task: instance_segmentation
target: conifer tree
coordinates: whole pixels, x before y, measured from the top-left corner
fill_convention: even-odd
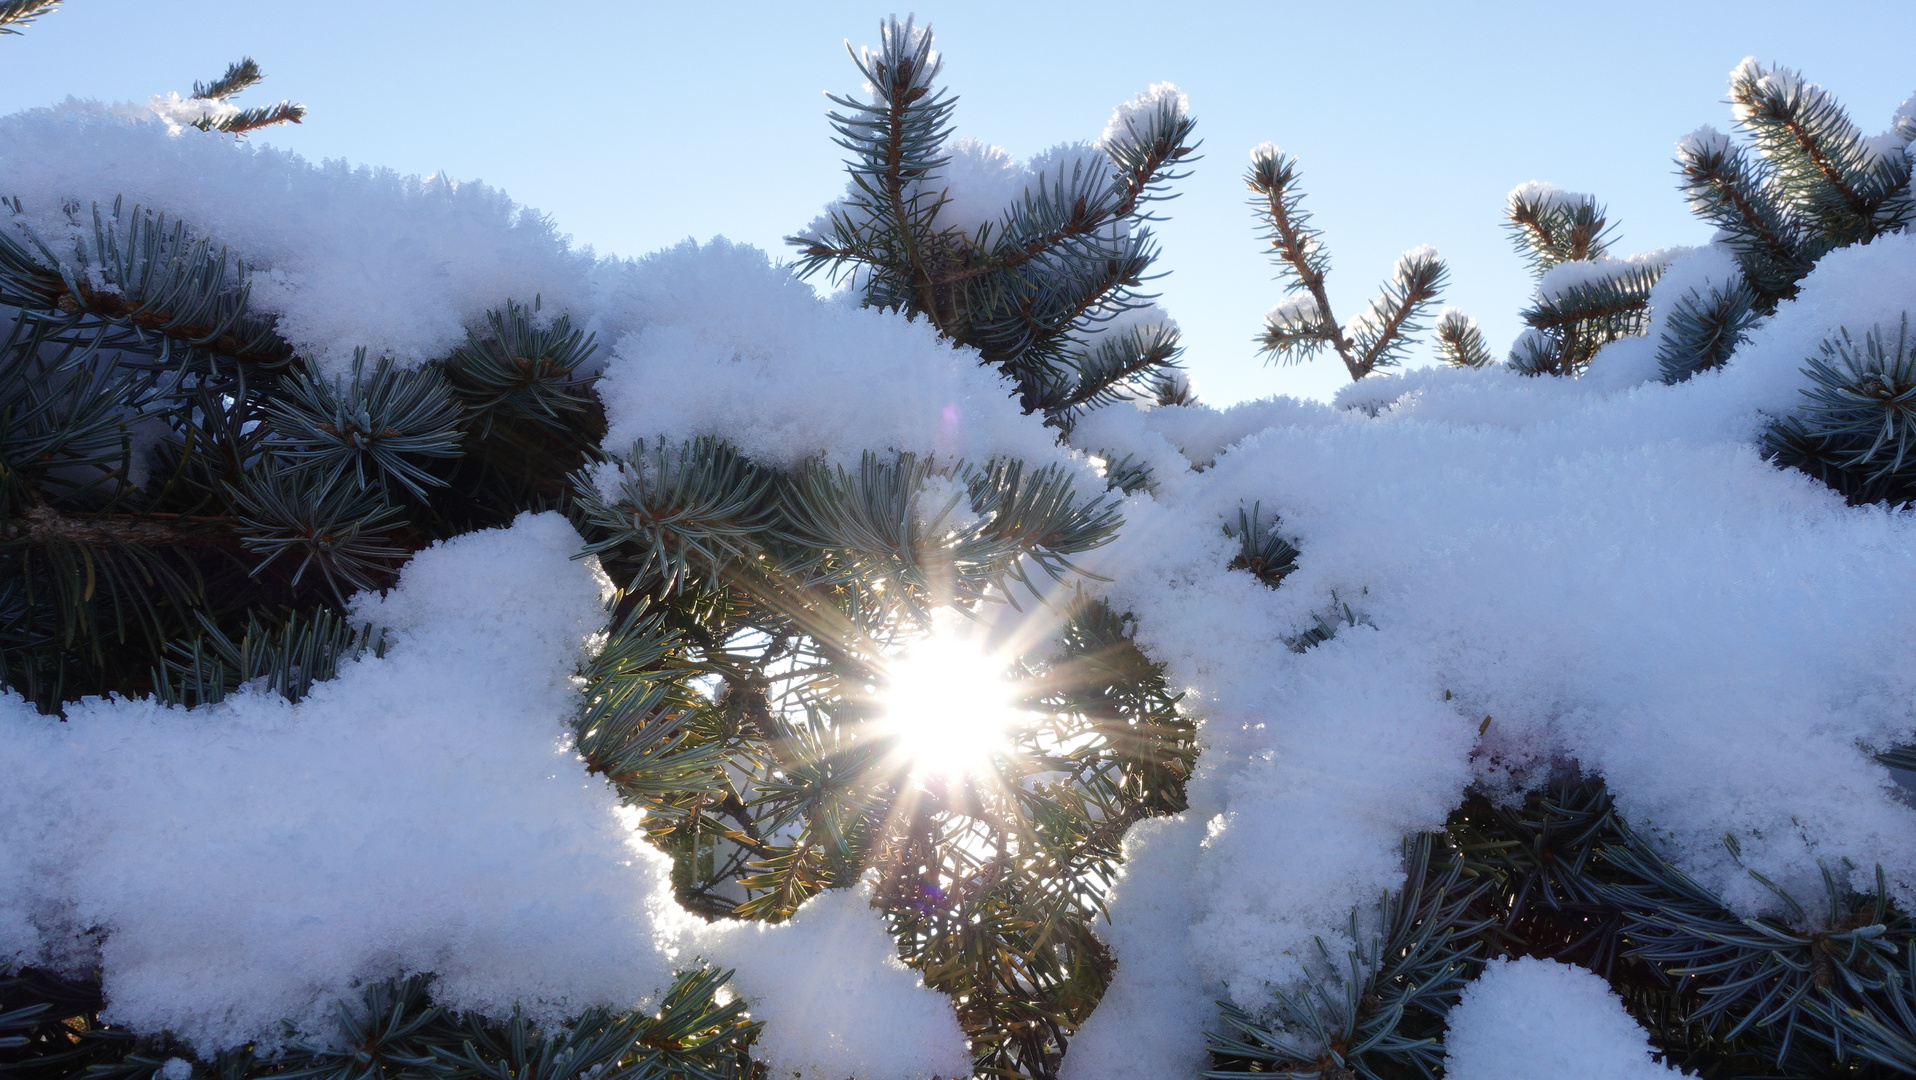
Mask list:
[[[606,447],[592,336],[522,297],[502,297],[461,346],[412,368],[360,349],[345,372],[321,372],[250,301],[244,267],[194,224],[120,203],[76,208],[74,247],[0,229],[0,679],[51,716],[83,696],[111,693],[203,706],[248,687],[299,701],[354,657],[386,648],[380,627],[350,619],[347,596],[388,586],[414,551],[533,509],[565,511],[616,588],[601,647],[583,667],[571,745],[673,858],[677,899],[704,916],[781,921],[818,893],[868,880],[901,958],[956,1002],[979,1076],[1051,1077],[1115,970],[1096,927],[1130,824],[1184,809],[1197,732],[1125,613],[1076,590],[1074,559],[1110,540],[1122,523],[1116,496],[1154,483],[1137,462],[1108,461],[1105,492],[1082,492],[1061,467],[868,451],[856,465],[766,463],[717,438]],[[1403,887],[1349,913],[1351,951],[1322,950],[1306,984],[1220,1010],[1209,1034],[1213,1078],[1438,1076],[1446,1010],[1491,957],[1569,959],[1607,977],[1670,1063],[1705,1076],[1865,1077],[1916,1072],[1916,931],[1883,882],[1858,891],[1830,872],[1813,896],[1765,882],[1780,915],[1742,918],[1618,815],[1602,779],[1566,767],[1517,800],[1473,790],[1440,831],[1405,838]],[[1148,207],[1191,160],[1193,123],[1171,95],[1146,95],[1091,153],[1041,171],[1003,214],[967,230],[942,223],[951,112],[929,30],[892,19],[856,62],[873,99],[834,98],[852,189],[819,228],[794,237],[803,271],[837,274],[864,304],[927,322],[1002,374],[1023,408],[1066,433],[1083,412],[1126,397],[1193,406],[1169,322],[1133,321],[1155,252]],[[104,1024],[99,979],[30,969],[0,970],[0,1063],[10,1076],[178,1079],[172,1060],[224,1078],[761,1078],[756,1022],[717,969],[691,967],[647,1011],[591,1009],[560,1025],[458,1012],[436,1003],[431,975],[375,981],[336,1008],[336,1040],[197,1056],[176,1038]],[[1794,74],[1746,66],[1731,90],[1760,156],[1727,146],[1685,183],[1739,255],[1741,282],[1682,298],[1658,349],[1670,382],[1725,362],[1751,321],[1774,309],[1820,254],[1906,227],[1908,175]],[[961,777],[917,771],[894,755],[876,703],[900,651],[941,617],[1014,597],[1046,605],[1057,623],[1049,646],[1002,657],[1024,719],[983,769]],[[1837,337],[1810,364],[1810,403],[1771,431],[1769,449],[1859,501],[1909,501],[1916,352],[1905,323]],[[1587,197],[1520,188],[1509,222],[1543,282],[1513,367],[1574,376],[1604,342],[1643,331],[1657,264],[1608,260],[1604,209]],[[1248,178],[1293,299],[1271,314],[1263,341],[1280,360],[1336,351],[1354,380],[1401,361],[1446,278],[1434,252],[1412,251],[1359,320],[1334,320],[1324,285],[1329,261],[1301,206],[1294,159],[1261,147]],[[1224,525],[1243,588],[1285,589],[1303,554],[1255,502]],[[261,78],[249,59],[187,97],[186,123],[235,135],[305,115],[291,103],[244,111],[227,100]],[[1475,322],[1451,308],[1435,320],[1439,356],[1457,367],[1491,362]],[[1342,605],[1288,644],[1302,653],[1360,619]],[[12,33],[55,3],[0,4],[0,31]],[[1916,765],[1907,746],[1881,759]]]
[[[1601,777],[1583,774],[1572,763],[1514,804],[1494,793],[1473,789],[1439,834],[1406,837],[1404,887],[1349,915],[1352,952],[1335,956],[1321,944],[1315,979],[1256,1004],[1223,1002],[1207,1034],[1213,1080],[1262,1076],[1383,1079],[1442,1076],[1444,1018],[1465,986],[1491,958],[1539,957],[1579,964],[1607,978],[1669,1065],[1707,1077],[1848,1077],[1906,1075],[1916,1070],[1916,928],[1890,898],[1879,869],[1874,890],[1854,890],[1828,869],[1818,891],[1800,896],[1748,871],[1776,901],[1777,916],[1750,919],[1687,876],[1618,815]],[[1887,140],[1863,141],[1828,94],[1789,71],[1744,64],[1732,76],[1732,99],[1759,148],[1754,158],[1714,134],[1708,158],[1701,133],[1680,144],[1685,194],[1737,255],[1740,277],[1677,297],[1657,346],[1666,382],[1726,363],[1749,331],[1826,252],[1906,228],[1909,168],[1901,149],[1916,137],[1906,116]],[[1916,344],[1903,323],[1836,335],[1806,361],[1807,403],[1770,426],[1764,443],[1772,458],[1820,477],[1855,503],[1916,500],[1910,402],[1916,399]],[[1609,258],[1614,228],[1596,199],[1527,184],[1509,197],[1506,226],[1540,283],[1509,364],[1526,373],[1575,376],[1604,344],[1646,331],[1661,263]],[[1228,530],[1242,545],[1230,564],[1279,589],[1299,556],[1251,507]],[[1314,254],[1315,234],[1299,223],[1289,159],[1276,158],[1270,174],[1299,252]],[[1438,323],[1439,354],[1456,366],[1474,366],[1467,319],[1447,310]],[[1916,768],[1916,750],[1894,746],[1877,758],[1898,768]],[[1307,649],[1337,632],[1332,618],[1292,644]],[[1328,334],[1313,321],[1306,347],[1321,348]],[[1766,245],[1765,235],[1788,236],[1788,245]]]
[[[982,1073],[1048,1077],[1109,979],[1113,962],[1091,929],[1132,821],[1181,809],[1195,738],[1156,666],[1131,642],[1128,618],[1072,590],[1072,558],[1109,540],[1121,521],[1108,495],[1080,492],[1060,466],[868,453],[858,467],[764,465],[716,438],[602,450],[606,419],[593,391],[593,338],[506,296],[458,350],[409,369],[360,349],[347,372],[328,376],[295,352],[248,300],[245,267],[192,225],[134,205],[83,208],[92,228],[74,251],[0,232],[0,302],[9,314],[0,373],[0,641],[5,682],[53,715],[80,696],[113,692],[193,705],[216,702],[246,683],[298,700],[349,658],[384,648],[380,630],[345,617],[350,593],[389,586],[409,555],[435,541],[547,508],[567,511],[619,591],[573,727],[583,765],[645,814],[648,837],[675,857],[678,900],[703,915],[782,921],[813,894],[870,879],[903,959],[955,1000]],[[853,199],[807,247],[804,266],[853,268],[866,302],[924,318],[1006,374],[1026,409],[1064,427],[1075,412],[1133,393],[1189,402],[1170,324],[1098,330],[1136,305],[1154,252],[1146,208],[1189,156],[1192,122],[1170,98],[1133,110],[1090,159],[1040,177],[1000,222],[966,235],[939,227],[937,175],[952,99],[938,87],[929,31],[890,20],[878,50],[856,58],[877,100],[840,99],[833,123],[852,152]],[[430,977],[375,983],[337,1012],[345,1046],[298,1044],[267,1057],[242,1047],[203,1064],[226,1076],[749,1076],[756,1024],[723,991],[727,972],[690,968],[652,1013],[586,1013],[558,1030],[452,1012],[434,1004]],[[875,722],[890,658],[946,608],[972,611],[1016,588],[1056,611],[1055,648],[1009,659],[1023,724],[975,775],[915,773]],[[101,1025],[99,983],[22,969],[0,978],[0,1056],[22,1076],[148,1076],[189,1047]],[[235,134],[304,115],[295,105],[240,112],[226,100],[260,78],[250,59],[184,101],[189,123]]]

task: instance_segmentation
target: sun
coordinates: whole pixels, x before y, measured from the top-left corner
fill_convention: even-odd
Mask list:
[[[993,752],[1004,749],[1008,733],[1024,714],[1016,703],[1016,687],[1006,676],[1006,664],[948,628],[918,641],[884,665],[885,681],[877,695],[880,729],[895,741],[896,752],[914,774],[954,777],[978,773],[989,767]]]

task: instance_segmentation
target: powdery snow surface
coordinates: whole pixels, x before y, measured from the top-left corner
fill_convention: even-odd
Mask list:
[[[981,461],[995,455],[1021,457],[1035,464],[1064,459],[1052,433],[1021,413],[1007,383],[969,348],[953,348],[928,323],[821,298],[759,249],[718,239],[702,246],[689,241],[637,261],[626,270],[610,303],[640,327],[617,341],[598,388],[608,414],[607,448],[625,451],[638,439],[675,441],[699,435],[721,435],[758,459],[786,466],[813,455],[855,466],[862,451],[905,450]]]
[[[684,917],[671,901],[667,857],[641,841],[610,789],[577,761],[564,723],[578,708],[575,672],[589,636],[602,628],[601,579],[592,565],[571,559],[581,541],[560,515],[523,516],[509,529],[471,533],[416,555],[386,598],[361,597],[353,614],[391,629],[387,656],[359,660],[296,706],[269,692],[242,692],[213,707],[166,709],[149,700],[88,700],[70,708],[67,723],[39,716],[16,696],[0,697],[0,814],[9,861],[0,862],[0,960],[102,971],[110,1019],[143,1030],[172,1029],[203,1052],[278,1035],[282,1017],[321,1034],[335,998],[356,999],[358,981],[435,971],[435,996],[450,1006],[508,1013],[515,1001],[552,1020],[594,1004],[632,1006],[670,982],[669,944]]]
[[[0,173],[6,176],[5,193],[22,199],[22,216],[0,215],[0,227],[28,226],[64,259],[82,236],[91,247],[93,205],[109,214],[116,198],[178,218],[246,262],[255,308],[278,316],[278,331],[300,352],[334,372],[346,370],[356,345],[410,363],[445,355],[465,340],[465,327],[481,325],[487,308],[538,297],[583,309],[590,297],[591,256],[573,249],[548,221],[483,184],[408,176],[335,162],[315,166],[294,154],[247,144],[220,133],[168,126],[152,113],[69,100],[65,105],[0,117]]]
[[[698,928],[687,948],[721,966],[736,969],[733,984],[767,1026],[753,1052],[778,1077],[802,1077],[814,1080],[877,1077],[913,1080],[970,1075],[970,1054],[949,997],[930,988],[900,960],[881,913],[871,906],[872,887],[863,881],[857,887],[825,892],[807,900],[789,920],[779,924],[727,921]]]
[[[1671,1080],[1690,1075],[1654,1061],[1648,1035],[1626,1012],[1621,999],[1600,976],[1578,966],[1528,957],[1514,961],[1494,960],[1479,978],[1469,985],[1447,1019],[1445,1080]]]
[[[1156,116],[1162,112],[1180,118],[1189,112],[1188,96],[1175,84],[1167,82],[1153,84],[1130,100],[1116,108],[1101,138],[1101,144],[1106,145],[1129,141],[1148,132]]]
[[[1504,369],[1432,369],[1358,383],[1331,409],[1299,409],[1214,450],[1243,426],[1193,423],[1200,410],[1105,410],[1078,430],[1106,457],[1133,450],[1157,466],[1155,494],[1131,500],[1122,538],[1087,561],[1138,620],[1139,638],[1203,719],[1204,749],[1185,821],[1142,830],[1126,842],[1135,856],[1113,893],[1110,938],[1120,966],[1109,995],[1066,1059],[1066,1078],[1163,1076],[1202,1068],[1196,1035],[1134,1040],[1157,1012],[1196,1017],[1223,993],[1254,1012],[1268,1008],[1271,989],[1299,978],[1319,936],[1341,955],[1350,910],[1402,882],[1397,843],[1404,832],[1438,827],[1473,779],[1514,792],[1566,759],[1607,778],[1622,813],[1692,875],[1746,913],[1775,906],[1745,866],[1811,899],[1826,865],[1868,888],[1880,863],[1901,903],[1916,901],[1916,817],[1868,752],[1916,736],[1916,670],[1901,642],[1916,613],[1916,520],[1877,507],[1851,508],[1817,482],[1761,462],[1753,443],[1765,416],[1793,407],[1806,381],[1799,367],[1829,332],[1896,320],[1916,291],[1916,237],[1897,236],[1831,254],[1725,368],[1672,387],[1601,373],[1623,363],[1606,350],[1587,379],[1526,378]],[[1236,547],[1221,528],[1255,503],[1301,551],[1297,570],[1274,592],[1224,567]],[[1284,642],[1328,615],[1341,628],[1334,640],[1298,655]],[[1718,279],[1724,268],[1703,252],[1687,256],[1677,282]],[[1206,471],[1164,467],[1179,446]],[[1726,833],[1740,842],[1740,866],[1721,843]]]

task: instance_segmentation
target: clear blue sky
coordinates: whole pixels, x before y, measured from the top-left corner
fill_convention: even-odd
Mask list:
[[[1256,245],[1240,179],[1249,147],[1268,139],[1301,157],[1310,203],[1332,252],[1331,299],[1342,319],[1357,312],[1403,249],[1429,242],[1450,260],[1453,283],[1445,299],[1478,317],[1499,354],[1515,335],[1529,280],[1497,225],[1504,192],[1537,178],[1605,199],[1628,252],[1708,239],[1672,188],[1671,144],[1703,122],[1728,127],[1724,76],[1745,54],[1793,65],[1837,93],[1866,132],[1875,133],[1916,85],[1907,3],[1362,4],[1358,3],[1151,4],[965,1],[916,8],[937,30],[961,130],[1024,157],[1059,141],[1096,138],[1116,104],[1153,81],[1172,80],[1188,91],[1205,149],[1163,229],[1163,302],[1184,327],[1199,393],[1218,404],[1278,392],[1324,396],[1346,378],[1331,359],[1300,369],[1263,367],[1249,342],[1279,291]],[[72,0],[19,37],[0,40],[0,112],[77,97],[135,101],[211,78],[243,54],[258,58],[270,79],[241,103],[289,97],[310,107],[308,122],[255,137],[306,155],[482,180],[551,215],[580,242],[630,256],[688,237],[723,235],[773,249],[843,187],[838,150],[829,142],[822,91],[856,87],[842,42],[871,43],[886,8],[847,3],[367,2]]]

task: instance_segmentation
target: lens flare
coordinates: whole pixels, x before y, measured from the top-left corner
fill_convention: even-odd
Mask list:
[[[920,641],[885,666],[887,681],[879,696],[880,723],[913,773],[956,777],[988,768],[993,750],[1003,747],[1007,732],[1022,715],[1015,701],[1015,687],[1005,678],[1005,666],[957,635],[936,633]]]

